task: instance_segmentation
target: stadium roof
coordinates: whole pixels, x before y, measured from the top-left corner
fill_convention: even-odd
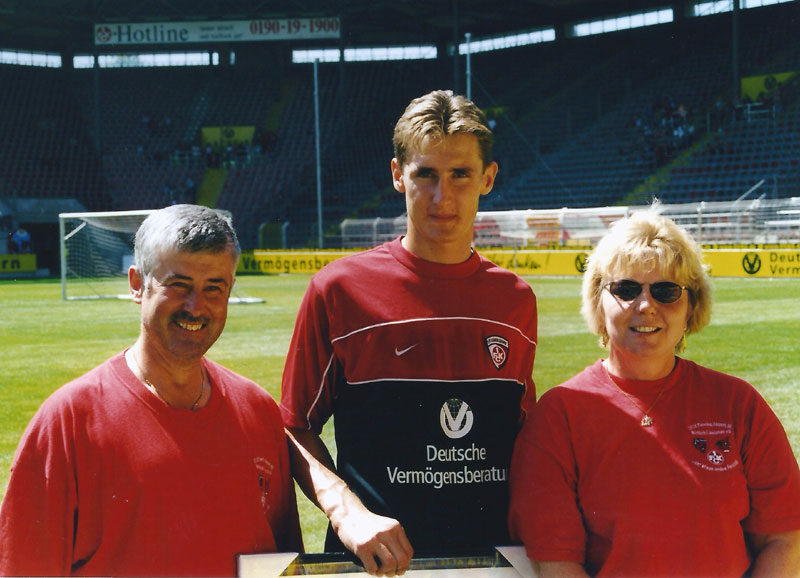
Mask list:
[[[427,44],[451,42],[455,36],[463,40],[463,33],[470,32],[475,38],[609,15],[638,11],[671,5],[667,0],[340,0],[0,0],[0,48],[39,50],[88,51],[92,46],[92,24],[100,22],[128,22],[198,20],[231,20],[336,16],[341,18],[344,43],[348,45]]]

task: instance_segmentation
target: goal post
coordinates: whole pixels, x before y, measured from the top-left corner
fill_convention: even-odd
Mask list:
[[[131,299],[128,287],[128,270],[133,261],[135,233],[145,218],[156,210],[63,213],[59,214],[59,226],[62,300],[119,299]],[[240,295],[234,290],[230,299],[230,303],[256,303],[264,300]]]
[[[65,213],[59,214],[61,280],[62,300],[98,299],[118,299],[129,298],[127,279],[127,270],[133,259],[133,238],[141,223],[153,210],[148,210],[124,211]]]

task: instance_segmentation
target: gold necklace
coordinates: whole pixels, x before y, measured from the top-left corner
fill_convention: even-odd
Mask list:
[[[135,354],[131,353],[133,360],[142,376],[146,388],[167,405],[171,407],[171,405],[160,393],[156,387],[146,376]],[[191,411],[195,411],[205,391],[206,379],[204,371],[202,375],[201,388],[198,396],[189,409]]]
[[[665,390],[667,384],[666,380],[658,394],[653,402],[647,410],[644,410],[630,394],[622,389],[616,382],[613,377],[605,366],[605,364],[602,364],[610,381],[622,394],[626,396],[631,403],[645,415],[642,417],[640,424],[643,427],[651,427],[654,423],[652,418],[649,414],[653,409],[660,399]]]

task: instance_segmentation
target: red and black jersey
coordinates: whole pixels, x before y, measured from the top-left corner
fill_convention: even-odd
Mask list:
[[[508,469],[514,442],[525,408],[536,401],[532,373],[537,335],[536,299],[527,282],[474,253],[468,261],[453,266],[422,261],[405,250],[398,239],[369,251],[333,262],[313,277],[301,306],[284,373],[281,408],[286,426],[320,431],[330,415],[334,416],[339,474],[373,512],[399,519],[417,552],[493,546],[509,543],[506,520],[508,504]]]

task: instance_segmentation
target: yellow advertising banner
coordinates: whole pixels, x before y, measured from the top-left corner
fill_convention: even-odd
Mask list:
[[[703,253],[705,262],[709,267],[711,276],[722,277],[763,277],[800,278],[800,247],[771,249],[751,248],[729,249],[706,249]],[[543,250],[481,249],[481,254],[501,266],[523,276],[539,275],[544,276],[580,276],[585,270],[588,251],[564,250]],[[242,255],[236,272],[254,274],[314,273],[332,261],[359,251],[270,251],[264,250]]]
[[[797,71],[788,72],[765,75],[747,77],[740,79],[742,98],[748,97],[754,102],[759,100],[761,94],[768,94],[772,92],[778,84],[783,83],[795,76]]]
[[[704,251],[704,261],[710,268],[711,276],[736,277],[753,277],[800,278],[800,248],[794,249],[770,249],[708,250]]]
[[[37,262],[35,254],[14,254],[10,255],[4,254],[0,254],[0,274],[29,273],[35,273],[37,270]]]
[[[201,138],[204,146],[209,145],[214,146],[219,145],[224,147],[229,145],[235,146],[241,143],[251,144],[255,133],[255,126],[228,126],[224,127],[201,127]]]
[[[582,251],[560,250],[543,251],[539,250],[496,250],[487,249],[479,251],[482,255],[504,268],[514,271],[519,275],[567,276],[574,275],[581,275],[585,270],[586,257],[589,253]]]
[[[503,267],[516,272],[521,275],[579,275],[583,272],[587,253],[582,251],[490,250],[480,250],[482,255]],[[242,254],[237,273],[314,273],[330,262],[358,251],[279,251],[257,250],[250,254]]]
[[[314,273],[318,271],[324,266],[333,261],[344,256],[356,253],[357,251],[275,251],[257,250],[250,254],[242,254],[236,273],[254,273],[269,274],[292,273]]]

